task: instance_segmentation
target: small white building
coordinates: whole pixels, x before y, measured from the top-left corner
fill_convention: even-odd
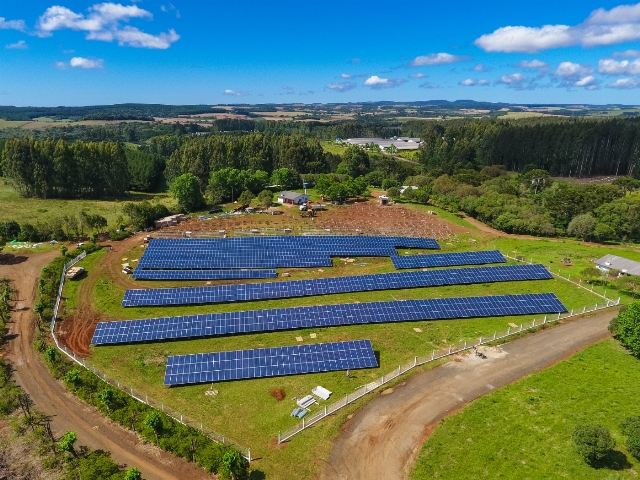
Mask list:
[[[301,205],[307,203],[310,199],[309,195],[288,191],[283,191],[278,195],[277,200],[278,198],[278,203],[296,205]]]
[[[606,273],[613,269],[628,275],[640,275],[640,262],[635,261],[614,255],[605,255],[605,256],[595,261],[595,264],[598,269]]]
[[[341,142],[352,145],[368,146],[372,143],[378,145],[381,150],[387,150],[391,145],[395,146],[398,151],[416,150],[419,149],[421,142],[420,138],[408,137],[400,137],[394,136],[389,139],[377,138],[350,138]]]

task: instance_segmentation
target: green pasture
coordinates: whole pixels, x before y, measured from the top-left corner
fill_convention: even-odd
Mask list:
[[[90,213],[101,215],[107,219],[110,227],[114,226],[119,215],[125,216],[122,212],[123,205],[127,202],[138,202],[143,200],[158,201],[170,205],[174,204],[169,194],[159,194],[131,193],[121,198],[108,200],[71,200],[27,198],[21,197],[4,179],[0,178],[0,218],[0,222],[14,220],[21,224],[26,223],[35,224],[64,216],[76,215],[76,218],[82,209]]]
[[[442,479],[545,479],[549,478],[618,480],[637,478],[640,462],[632,457],[626,449],[619,425],[626,417],[640,415],[640,360],[632,357],[614,340],[606,340],[583,351],[557,365],[526,378],[477,400],[459,412],[443,420],[424,445],[411,475],[411,480]],[[581,423],[594,423],[608,427],[616,441],[616,451],[601,468],[592,468],[577,454],[572,444],[571,435],[575,426]]]

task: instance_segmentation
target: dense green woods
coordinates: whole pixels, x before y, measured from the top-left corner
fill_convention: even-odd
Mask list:
[[[598,175],[632,175],[640,170],[640,122],[631,119],[591,120],[544,118],[514,121],[486,120],[435,122],[412,122],[405,126],[413,131],[419,132],[424,143],[420,151],[419,161],[428,168],[441,168],[452,174],[456,169],[492,165],[506,165],[511,171],[521,171],[528,165],[547,170],[553,175],[579,177]]]
[[[10,178],[16,190],[23,196],[45,198],[97,198],[122,195],[127,189],[129,184],[129,176],[127,170],[127,160],[123,145],[113,142],[76,142],[69,144],[63,141],[55,141],[51,140],[37,141],[27,138],[17,138],[6,141],[3,153],[2,172],[5,177]]]
[[[287,168],[298,173],[318,173],[331,171],[332,164],[338,165],[340,159],[335,160],[331,154],[326,155],[317,139],[310,139],[297,135],[277,135],[253,133],[244,135],[211,135],[203,137],[195,137],[186,142],[168,158],[165,175],[169,183],[186,172],[197,176],[204,191],[213,172],[228,167],[240,170],[265,171],[269,173],[280,168]]]

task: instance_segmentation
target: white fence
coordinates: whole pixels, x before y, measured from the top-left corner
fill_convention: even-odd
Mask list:
[[[282,443],[328,416],[367,394],[392,381],[401,375],[421,365],[472,349],[481,345],[487,344],[538,328],[549,323],[619,305],[619,299],[615,301],[607,300],[601,304],[572,311],[563,316],[559,314],[549,319],[546,315],[543,320],[534,320],[529,324],[522,324],[516,328],[510,328],[502,333],[495,332],[492,336],[480,337],[477,341],[469,342],[438,351],[432,351],[431,355],[420,357],[416,356],[413,361],[392,371],[376,380],[361,387],[330,405],[326,405],[323,409],[317,412],[288,430],[278,433],[278,444]]]
[[[55,326],[59,308],[61,301],[65,278],[66,271],[87,256],[85,251],[64,266],[60,282],[60,284],[51,322],[51,333],[57,348],[75,362],[93,373],[102,380],[121,390],[136,400],[146,404],[163,412],[182,424],[190,426],[199,430],[211,438],[215,442],[234,447],[251,463],[251,449],[243,446],[231,439],[214,431],[204,427],[202,423],[196,422],[188,418],[181,413],[166,407],[161,403],[150,398],[145,394],[138,392],[101,372],[92,364],[85,359],[77,356],[74,352],[59,342],[55,334]]]

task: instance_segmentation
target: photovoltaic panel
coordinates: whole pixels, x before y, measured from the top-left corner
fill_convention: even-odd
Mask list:
[[[450,285],[549,279],[554,278],[543,265],[524,265],[470,268],[365,275],[278,282],[180,288],[138,289],[126,291],[122,303],[123,307],[202,304],[287,298],[380,290],[428,287]]]
[[[238,268],[297,268],[327,266],[331,265],[330,256],[397,256],[396,248],[404,247],[408,248],[439,249],[438,243],[434,239],[424,238],[354,236],[262,236],[256,237],[193,239],[152,239],[139,263],[139,269],[202,269],[217,268],[221,269]]]
[[[140,342],[274,331],[316,327],[408,321],[520,315],[567,312],[566,308],[554,294],[550,293],[431,299],[299,307],[170,317],[139,320],[104,322],[98,324],[92,340],[94,345]]]
[[[503,263],[507,261],[500,251],[496,250],[490,251],[461,252],[438,254],[408,255],[391,257],[395,268],[397,269],[420,268],[439,267],[468,265],[477,265],[495,263]]]
[[[277,278],[277,271],[272,269],[258,270],[236,269],[218,270],[148,270],[137,268],[131,277],[138,280],[216,280],[239,279],[256,279]]]
[[[167,360],[164,385],[178,385],[269,377],[377,367],[378,365],[370,340],[349,341],[233,351],[171,356]]]

